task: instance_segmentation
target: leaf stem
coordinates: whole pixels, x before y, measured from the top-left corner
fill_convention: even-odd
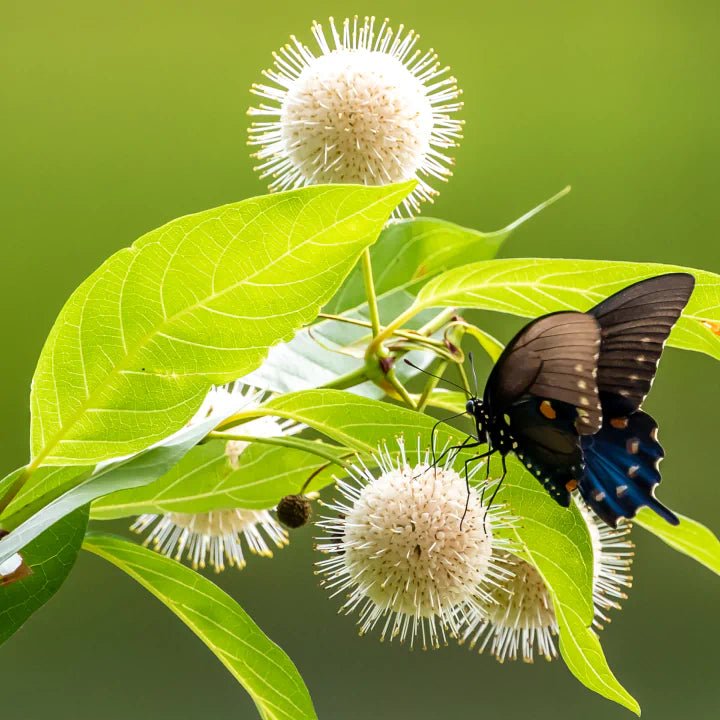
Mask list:
[[[326,389],[345,389],[349,387],[352,387],[368,380],[365,366],[363,365],[357,369],[344,374],[333,379],[317,387],[319,388]]]
[[[377,297],[374,285],[373,275],[370,252],[369,248],[366,248],[361,257],[361,265],[364,282],[373,336],[377,336],[380,332],[380,321]]]
[[[417,332],[424,335],[431,335],[441,328],[453,318],[457,312],[457,308],[446,308],[420,328]]]
[[[432,345],[443,346],[442,342],[426,336],[422,329],[418,330],[410,330],[398,329],[392,334],[404,339],[417,341]],[[372,325],[370,322],[341,315],[336,315],[325,313],[319,313],[318,317],[323,319],[346,323],[360,327],[371,329]]]
[[[405,402],[407,406],[414,410],[418,409],[415,401],[408,391],[396,375],[394,369],[390,368],[386,373],[385,376],[387,380],[397,392],[401,399]]]
[[[398,316],[375,336],[367,348],[366,357],[369,357],[377,353],[383,342],[393,335],[399,329],[416,315],[424,309],[423,305],[413,304]],[[426,328],[434,326],[436,320],[441,317],[444,313],[440,313],[434,320],[422,327],[419,332],[426,333]]]
[[[207,438],[228,441],[236,441],[265,444],[299,450],[305,452],[319,456],[346,469],[350,466],[339,455],[328,449],[328,444],[282,436],[269,437],[248,435],[232,432],[214,431],[208,434]],[[345,448],[332,445],[340,451],[352,452]]]

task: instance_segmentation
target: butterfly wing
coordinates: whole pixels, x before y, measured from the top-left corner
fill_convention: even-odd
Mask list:
[[[504,453],[511,449],[558,503],[566,507],[570,501],[570,493],[584,468],[578,435],[596,432],[601,425],[601,413],[595,376],[600,340],[600,327],[593,317],[583,313],[561,312],[541,317],[524,327],[508,345],[493,369],[485,391],[484,402],[490,417],[490,433],[493,444]]]
[[[597,382],[604,406],[626,415],[639,409],[650,389],[666,341],[674,325],[688,302],[695,283],[692,275],[685,273],[670,273],[641,281],[613,295],[589,311],[601,327],[601,343]]]
[[[660,481],[659,462],[665,453],[657,440],[657,425],[651,416],[639,410],[652,384],[665,342],[691,295],[695,279],[686,273],[670,273],[639,282],[611,296],[589,312],[600,323],[602,338],[597,378],[603,413],[603,427],[594,437],[583,438],[582,445],[586,467],[578,487],[586,501],[605,522],[615,527],[620,517],[633,518],[641,506],[648,506],[673,525],[678,523],[677,517],[654,498],[654,488]]]
[[[578,432],[585,434],[596,432],[601,424],[601,410],[598,398],[598,389],[595,377],[600,343],[600,329],[596,319],[587,314],[574,312],[560,312],[544,316],[528,324],[510,342],[494,367],[486,387],[484,400],[492,416],[502,415],[512,404],[529,395],[574,406],[584,419],[578,425]]]
[[[596,435],[583,437],[581,441],[586,467],[579,486],[580,491],[587,504],[608,524],[615,527],[620,517],[633,517],[641,506],[648,506],[673,525],[679,524],[678,518],[655,498],[653,492],[660,479],[659,464],[664,455],[663,449],[657,440],[657,424],[651,416],[640,410],[622,419],[607,419],[602,428]]]
[[[512,439],[517,445],[515,452],[527,469],[559,504],[566,507],[570,504],[570,494],[584,470],[584,463],[576,426],[578,415],[575,406],[565,403],[529,396],[513,404],[506,413]]]

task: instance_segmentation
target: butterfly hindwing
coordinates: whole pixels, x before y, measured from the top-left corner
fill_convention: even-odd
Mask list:
[[[570,502],[570,492],[576,487],[583,470],[583,458],[575,426],[578,416],[577,410],[573,405],[527,395],[511,407],[507,414],[512,438],[517,445],[515,453],[528,470],[560,505],[567,507]]]
[[[685,273],[669,273],[638,282],[611,296],[591,310],[589,314],[596,318],[601,328],[601,343],[597,382],[601,399],[608,395],[616,396],[614,400],[627,413],[638,410],[650,389],[665,342],[673,327],[687,303],[694,287],[694,277]]]
[[[633,518],[641,506],[648,506],[673,525],[679,522],[676,516],[654,497],[654,488],[660,481],[659,463],[664,456],[663,448],[657,440],[657,424],[651,416],[639,410],[627,416],[607,416],[600,431],[594,436],[582,438],[581,443],[586,466],[579,487],[583,498],[608,525],[616,526],[619,517]]]

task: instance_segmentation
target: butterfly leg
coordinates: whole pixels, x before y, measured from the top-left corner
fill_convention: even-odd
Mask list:
[[[465,450],[483,445],[490,447],[490,441],[489,437],[484,443],[480,438],[481,434],[480,429],[480,424],[476,418],[475,421],[475,429],[476,435],[469,433],[460,445],[454,445],[444,450],[436,462],[440,462],[450,450],[457,450],[453,459],[453,460],[457,457],[461,450]],[[473,439],[476,442],[468,442]],[[458,415],[454,415],[453,417],[459,417]],[[447,420],[452,420],[452,417]]]
[[[444,419],[438,420],[433,426],[431,433],[431,450],[433,461],[432,466],[434,469],[437,465],[448,452],[453,449],[457,449],[457,446],[448,448],[441,454],[440,458],[436,458],[435,451],[436,444],[435,439],[438,426],[443,423],[447,423],[452,420],[467,414],[464,411],[463,413],[459,413]]]
[[[501,455],[501,459],[503,471],[500,479],[491,496],[484,514],[483,521],[483,527],[486,532],[485,522],[489,511],[493,504],[495,498],[507,474],[507,471],[505,455]]]
[[[460,530],[462,531],[463,523],[469,507],[470,491],[469,471],[468,466],[471,462],[475,462],[485,458],[489,458],[497,450],[491,449],[486,452],[468,459],[464,463],[464,471],[467,491],[465,508],[460,523]],[[465,445],[465,447],[473,447],[483,443],[477,443],[473,445]],[[481,500],[481,506],[482,504],[482,498]]]

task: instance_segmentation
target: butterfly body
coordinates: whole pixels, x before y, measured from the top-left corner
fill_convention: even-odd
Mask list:
[[[683,273],[672,273],[641,281],[615,294],[586,313],[564,312],[543,316],[528,324],[511,340],[490,374],[482,399],[470,398],[465,408],[475,421],[475,441],[488,444],[488,454],[499,453],[503,459],[512,451],[558,503],[568,507],[572,493],[577,487],[586,501],[607,524],[614,526],[621,517],[632,518],[640,507],[647,505],[671,523],[678,523],[677,518],[654,497],[654,488],[660,481],[658,465],[665,453],[657,440],[657,423],[640,409],[652,383],[666,339],[687,302],[694,286],[693,277]]]

